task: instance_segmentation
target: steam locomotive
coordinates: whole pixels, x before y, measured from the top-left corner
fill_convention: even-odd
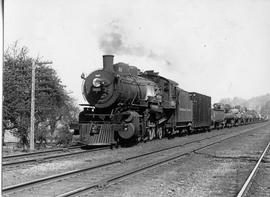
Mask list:
[[[152,70],[142,72],[136,67],[121,62],[114,64],[113,59],[114,55],[103,55],[103,68],[93,72],[86,77],[83,76],[83,84],[82,89],[83,95],[88,104],[83,104],[84,109],[79,115],[79,127],[80,143],[88,145],[116,145],[124,143],[135,142],[150,140],[155,138],[162,139],[165,135],[169,136],[184,132],[190,133],[199,130],[204,130],[209,131],[211,126],[220,127],[224,127],[225,113],[223,115],[221,110],[216,109],[211,111],[211,97],[195,92],[188,92],[178,87],[177,83],[159,75],[159,73]]]

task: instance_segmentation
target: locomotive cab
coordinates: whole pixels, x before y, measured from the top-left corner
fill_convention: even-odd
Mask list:
[[[157,87],[155,91],[159,98],[162,103],[163,108],[172,109],[174,109],[176,106],[176,88],[178,84],[177,83],[173,81],[160,76],[158,72],[154,72],[153,70],[148,70],[150,71],[145,71],[145,72],[141,74],[141,76],[153,81],[157,84]]]

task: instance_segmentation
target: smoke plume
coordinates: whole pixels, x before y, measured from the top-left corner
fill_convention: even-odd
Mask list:
[[[140,57],[147,57],[154,60],[161,61],[167,66],[171,66],[171,62],[165,58],[151,50],[150,50],[139,44],[134,44],[130,43],[125,35],[127,35],[124,30],[120,27],[119,21],[115,20],[108,25],[108,30],[100,36],[99,41],[99,46],[102,51],[106,54],[125,55],[135,56]]]

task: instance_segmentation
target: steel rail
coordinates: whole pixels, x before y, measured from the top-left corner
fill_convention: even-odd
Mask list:
[[[39,162],[43,161],[57,158],[70,156],[80,154],[91,152],[94,152],[102,150],[109,149],[108,147],[102,147],[100,148],[93,149],[89,150],[85,150],[71,153],[60,154],[56,155],[47,156],[36,158],[29,159],[23,160],[14,161],[10,162],[2,162],[2,163],[3,168],[4,166],[8,166],[20,164],[31,163],[35,162]]]
[[[33,155],[45,153],[56,152],[66,151],[66,150],[79,148],[82,146],[74,146],[65,148],[54,149],[42,151],[37,151],[29,153],[16,154],[12,155],[3,156],[3,159],[6,159],[20,157],[31,156]]]
[[[241,188],[241,189],[237,195],[237,197],[243,197],[247,192],[250,184],[251,184],[253,177],[255,177],[256,173],[258,170],[260,164],[268,149],[270,145],[270,141],[262,153],[260,157],[255,166],[250,174]]]
[[[120,163],[141,157],[149,155],[168,150],[179,147],[198,142],[210,139],[219,136],[226,135],[226,132],[225,134],[217,135],[197,140],[191,141],[186,143],[168,147],[161,149],[152,151],[138,155],[133,156],[123,159],[116,160],[111,162],[108,162],[89,167],[71,171],[51,176],[38,179],[31,181],[10,186],[3,188],[2,192],[7,192],[18,189],[44,182],[49,181],[55,180],[61,178],[71,175],[77,174],[83,172],[96,169],[107,166],[115,164]],[[266,123],[265,125],[261,125],[256,127],[243,130],[240,134],[237,134],[226,138],[214,143],[218,143],[220,142],[237,136],[247,132],[267,125]],[[197,151],[195,150],[191,150],[193,151],[188,151],[190,152]],[[206,147],[208,146],[206,146],[201,148],[201,149]]]

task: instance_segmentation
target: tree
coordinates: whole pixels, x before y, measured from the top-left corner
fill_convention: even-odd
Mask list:
[[[25,140],[29,133],[30,121],[31,97],[31,71],[32,61],[40,62],[40,58],[32,58],[28,56],[29,50],[25,47],[19,47],[16,41],[11,47],[6,48],[4,55],[3,82],[3,121],[10,121],[15,128],[18,128],[16,135]],[[54,69],[45,65],[39,65],[36,70],[36,83],[35,102],[36,106],[35,113],[35,139],[40,141],[40,140],[45,138],[46,143],[46,136],[48,133],[53,134],[57,124],[65,125],[72,121],[76,120],[79,111],[78,107],[74,104],[74,100],[69,95]],[[4,130],[8,127],[3,127],[3,136],[4,134]]]
[[[270,117],[270,100],[266,102],[261,108],[261,113],[263,116],[267,116]]]

